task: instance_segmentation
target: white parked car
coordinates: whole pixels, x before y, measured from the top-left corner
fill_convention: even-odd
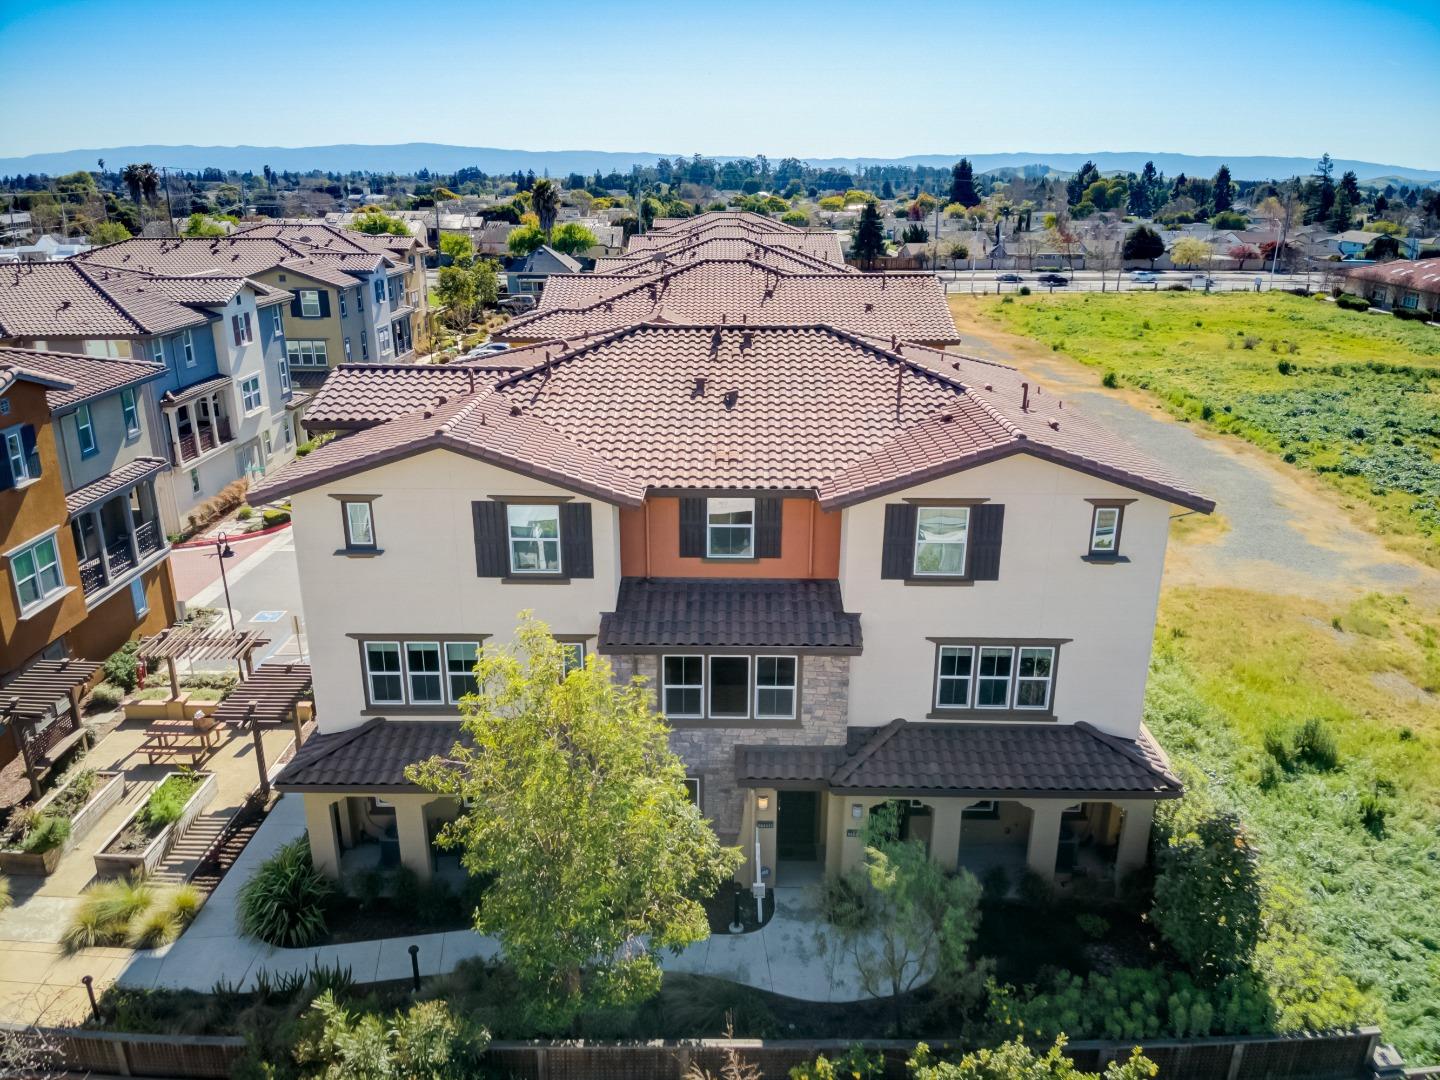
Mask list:
[[[1129,276],[1133,282],[1142,283],[1152,283],[1158,280],[1156,273],[1152,271],[1144,270],[1137,270],[1131,272]]]

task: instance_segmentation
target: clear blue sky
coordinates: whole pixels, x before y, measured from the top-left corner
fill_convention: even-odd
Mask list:
[[[490,3],[252,0],[231,4],[58,0],[0,0],[0,69],[6,105],[0,124],[0,155],[146,143],[295,145],[424,141],[530,149],[580,149],[820,156],[895,156],[914,153],[1131,150],[1346,157],[1440,169],[1440,4],[1435,0],[1274,0],[1240,5],[1146,0],[856,3],[845,0],[673,0],[664,4],[606,0]]]

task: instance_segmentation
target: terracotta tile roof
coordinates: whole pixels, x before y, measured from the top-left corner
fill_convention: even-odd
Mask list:
[[[190,276],[220,273],[234,275],[249,276],[272,268],[285,260],[305,254],[305,248],[273,238],[236,233],[226,237],[212,238],[134,238],[84,252],[76,259],[90,266],[104,266],[159,275]]]
[[[460,721],[390,720],[377,716],[356,727],[337,732],[313,734],[276,778],[275,786],[279,791],[340,790],[404,791],[417,789],[405,777],[405,768],[433,757],[447,755],[464,736]]]
[[[496,337],[503,339],[526,339],[539,336],[562,337],[621,328],[638,322],[808,324],[822,321],[866,334],[951,343],[960,341],[939,278],[926,273],[816,274],[781,274],[757,262],[705,260],[640,280],[588,274],[552,279],[537,310],[509,322]]]
[[[140,384],[163,375],[165,371],[164,365],[151,362],[37,350],[0,348],[0,362],[16,362],[29,369],[45,373],[68,384],[67,388],[49,391],[47,401],[52,411],[61,412],[87,401]]]
[[[859,793],[962,796],[984,798],[1048,797],[1083,798],[1175,798],[1183,794],[1183,785],[1170,769],[1162,750],[1142,724],[1138,739],[1128,740],[1101,732],[1088,723],[1054,724],[1011,722],[981,723],[913,723],[900,718],[883,727],[851,730],[854,737],[847,748],[736,746],[737,781],[746,786],[764,786],[777,781],[809,781],[832,790]]]
[[[141,457],[132,460],[93,482],[66,494],[67,513],[72,516],[105,499],[128,490],[147,478],[155,475],[169,467],[166,460],[153,457]]]
[[[303,276],[315,281],[342,289],[354,286],[357,282],[358,277],[372,272],[376,267],[370,263],[371,256],[357,255],[349,259],[331,256],[301,257],[288,259],[277,266],[278,270]]]
[[[759,230],[748,224],[741,225],[716,222],[679,233],[655,232],[631,236],[625,252],[629,255],[660,252],[668,253],[688,247],[700,241],[717,239],[744,240],[759,242],[775,247],[794,250],[836,265],[844,264],[844,256],[839,234],[830,231],[782,233]]]
[[[601,614],[599,649],[608,652],[666,647],[765,647],[860,652],[861,641],[860,615],[844,612],[838,582],[833,580],[625,579],[621,582],[614,611]]]
[[[265,480],[258,488],[270,499],[414,453],[441,446],[488,459],[621,504],[634,504],[647,489],[733,487],[814,492],[827,507],[842,506],[1007,455],[1028,452],[1195,509],[1210,510],[1214,504],[1170,478],[1160,467],[1034,389],[1026,410],[1018,373],[996,364],[902,343],[895,347],[826,325],[746,326],[643,324],[596,336],[475,394],[435,408],[430,416],[410,414],[322,448]]]
[[[596,260],[593,271],[598,274],[632,277],[645,277],[702,259],[749,259],[779,271],[796,273],[819,272],[850,274],[859,271],[845,263],[818,257],[791,247],[783,247],[763,242],[758,239],[715,238],[699,240],[684,246]]]
[[[233,235],[276,239],[318,250],[352,251],[407,252],[413,247],[424,248],[424,243],[414,235],[368,234],[323,222],[282,221],[255,224],[238,229]]]
[[[232,377],[228,375],[216,375],[177,389],[168,390],[159,398],[161,405],[168,405],[186,402],[209,392],[226,388],[232,384]]]
[[[28,366],[29,351],[0,347],[0,396],[18,382],[26,382],[38,385],[50,391],[64,390],[73,387],[72,382]]]
[[[1358,267],[1347,271],[1346,278],[1372,281],[1404,287],[1429,293],[1440,293],[1440,259],[1414,260],[1397,260],[1385,263]]]
[[[129,337],[172,332],[184,327],[204,325],[210,316],[170,294],[165,288],[140,275],[112,273],[71,259],[59,262],[18,264],[0,268],[0,337]]]
[[[657,219],[652,233],[671,235],[690,233],[719,224],[737,225],[763,232],[799,234],[805,232],[803,228],[785,223],[773,218],[747,211],[726,210],[712,211],[686,218],[671,218]]]
[[[512,365],[470,364],[377,364],[351,363],[333,368],[304,412],[304,422],[309,429],[357,430],[373,426],[492,384],[496,378],[518,370]]]

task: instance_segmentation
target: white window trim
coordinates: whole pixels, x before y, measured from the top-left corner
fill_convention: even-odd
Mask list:
[[[407,641],[402,643],[402,667],[404,671],[404,691],[409,704],[419,706],[436,706],[448,704],[448,699],[443,645],[437,640]],[[431,648],[435,649],[439,667],[433,672],[425,671],[415,672],[411,670],[410,659],[412,648]],[[424,678],[434,677],[439,680],[439,694],[437,698],[416,699],[413,680],[417,675]]]
[[[273,327],[272,328],[275,335],[282,337],[284,336],[283,312],[279,303],[271,307]]]
[[[99,453],[99,444],[89,403],[79,404],[75,411],[75,418],[77,442],[82,458],[87,458]],[[89,443],[88,450],[86,445],[87,435]]]
[[[62,553],[58,539],[59,525],[19,545],[5,553],[6,571],[11,580],[19,616],[23,619],[41,610],[68,592]],[[27,604],[20,597],[20,580],[15,571],[14,562],[18,556],[47,542],[51,543],[60,582],[56,588],[42,594],[34,601]],[[41,574],[37,561],[34,576],[37,582]]]
[[[13,487],[18,488],[26,485],[38,478],[30,475],[30,461],[25,449],[23,432],[24,425],[15,425],[0,432],[0,438],[11,469]]]
[[[302,318],[321,318],[320,291],[315,289],[300,289],[298,293],[300,301],[300,313]],[[313,300],[314,311],[310,311],[309,300]]]
[[[714,690],[713,665],[716,660],[744,660],[746,667],[746,708],[743,714],[718,714],[713,711],[708,693],[702,698],[706,716],[711,719],[726,721],[750,720],[753,715],[753,704],[751,697],[754,684],[754,668],[753,659],[749,654],[713,653],[706,657],[705,674],[707,685]]]
[[[1051,710],[1052,704],[1056,658],[1056,649],[1052,646],[1019,646],[1015,653],[1013,680],[1013,706],[1016,710],[1046,713]],[[1021,676],[1021,655],[1027,651],[1049,653],[1049,674],[1045,676]],[[1045,688],[1044,702],[1039,705],[1021,705],[1020,700],[1020,688],[1022,684],[1042,683]]]
[[[368,499],[342,499],[342,517],[345,545],[348,549],[365,550],[372,550],[376,548],[375,526],[373,510],[373,501]],[[370,538],[368,542],[360,543],[355,540],[352,520],[350,515],[351,507],[364,507],[366,522],[369,527]]]
[[[482,643],[478,640],[469,641],[461,640],[446,640],[442,643],[442,674],[444,678],[443,689],[449,704],[459,704],[464,695],[455,693],[453,679],[458,678],[474,679],[473,669],[475,665],[472,663],[470,670],[462,672],[453,671],[450,667],[450,646],[474,646],[476,653],[476,661],[478,661]]]
[[[975,700],[975,684],[977,668],[975,645],[955,644],[940,644],[937,648],[935,685],[934,689],[933,704],[935,711],[953,711],[958,712],[972,708]],[[941,671],[945,650],[968,653],[971,660],[970,674],[966,676],[944,676]],[[942,704],[940,698],[941,686],[946,682],[966,682],[966,700],[964,704]]]
[[[132,605],[137,619],[143,618],[149,613],[150,607],[145,591],[143,576],[137,576],[130,581],[130,590]]]
[[[152,342],[152,358],[156,363],[165,364],[164,339],[157,336]]]
[[[912,538],[912,574],[917,577],[964,577],[969,570],[968,561],[970,552],[969,531],[970,506],[960,506],[918,505],[916,509],[916,522],[914,534]],[[957,544],[961,547],[960,569],[956,571],[937,570],[933,571],[922,570],[919,564],[921,540],[920,535],[922,514],[927,510],[960,511],[964,516],[964,529],[965,539],[961,541],[924,541],[928,543],[943,546],[953,546]]]
[[[703,778],[699,775],[686,775],[683,782],[686,788],[693,793],[692,798],[697,810],[703,811]]]
[[[561,512],[559,504],[538,503],[505,503],[507,551],[509,562],[509,571],[512,576],[564,576],[563,540],[563,529],[561,523]],[[512,509],[521,507],[536,508],[553,508],[556,522],[556,535],[553,539],[556,555],[554,569],[522,569],[516,566],[515,542],[534,542],[539,544],[542,554],[546,543],[552,542],[551,538],[516,538],[511,534],[510,513]]]
[[[291,396],[292,388],[288,356],[282,355],[278,359],[277,364],[282,394],[287,397]]]
[[[662,654],[660,662],[661,712],[669,719],[704,719],[706,715],[707,697],[706,689],[707,685],[708,664],[704,655],[697,653],[677,653],[673,654]],[[671,658],[680,659],[700,659],[700,684],[682,683],[671,684],[665,681],[666,660]],[[668,689],[685,690],[696,689],[698,684],[700,708],[698,713],[671,713],[665,710]]]
[[[1011,709],[1013,700],[1016,665],[1016,647],[1007,645],[986,645],[978,647],[976,652],[972,692],[975,709],[985,711],[1007,711]],[[980,688],[982,681],[994,682],[998,681],[998,676],[984,676],[981,672],[981,667],[986,651],[995,651],[1008,654],[1010,660],[1009,671],[1005,678],[1006,693],[1004,701],[1000,704],[983,705],[980,701]]]
[[[182,340],[185,367],[196,367],[197,361],[193,341],[193,335],[191,330],[186,329]]]
[[[587,649],[585,641],[559,641],[562,652],[562,680],[575,670],[584,670]],[[569,660],[570,650],[578,650],[578,661],[573,663]]]
[[[253,375],[243,379],[240,385],[242,409],[248,415],[260,411],[264,406],[263,396],[261,392],[261,381],[259,375]],[[248,400],[251,395],[249,388],[253,382],[255,405],[249,405]]]
[[[133,386],[122,389],[121,396],[122,419],[125,424],[127,437],[136,437],[140,435],[142,430],[139,414],[137,394]],[[130,422],[133,416],[133,424]]]
[[[1118,543],[1124,510],[1122,506],[1095,506],[1092,518],[1092,528],[1089,549],[1090,554],[1102,556],[1118,555]],[[1101,516],[1113,513],[1114,519],[1110,531],[1110,545],[1107,549],[1096,545],[1101,533]]]
[[[403,646],[400,641],[376,640],[363,642],[363,662],[366,680],[366,701],[372,706],[406,704],[407,681]],[[400,665],[398,671],[383,671],[377,673],[383,677],[397,677],[400,685],[400,697],[393,699],[381,699],[376,696],[374,678],[377,672],[371,667],[371,646],[394,646]]]
[[[756,500],[752,498],[706,498],[706,557],[713,559],[750,560],[755,559],[756,531]],[[748,529],[750,538],[747,552],[735,554],[718,554],[713,550],[712,533],[714,528],[737,529]],[[749,525],[736,525],[732,524],[712,525],[711,518],[711,504],[719,501],[740,502],[748,502],[751,518]]]
[[[796,718],[798,706],[800,671],[800,662],[798,656],[789,654],[755,654],[751,671],[752,695],[752,714],[755,719],[776,720],[792,720]],[[779,685],[762,687],[759,682],[759,670],[760,662],[767,659],[792,661],[794,681],[787,685]],[[774,713],[762,712],[760,706],[760,694],[762,689],[769,690],[789,690],[791,706],[789,713]]]

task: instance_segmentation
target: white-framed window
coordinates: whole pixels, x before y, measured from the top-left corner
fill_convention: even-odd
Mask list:
[[[383,279],[377,278],[373,283],[375,302],[377,306],[384,303],[385,298],[385,291],[386,285]]]
[[[272,325],[273,331],[276,336],[283,337],[284,333],[283,314],[281,305],[277,304],[271,307],[272,319]]]
[[[345,288],[337,290],[340,317],[347,317],[348,313],[347,309],[346,292]]]
[[[702,778],[699,776],[686,776],[683,781],[688,795],[692,804],[698,808],[702,808]]]
[[[138,412],[136,393],[133,387],[122,390],[121,397],[122,413],[127,436],[133,437],[140,434],[141,428]]]
[[[241,382],[242,404],[243,409],[246,413],[259,409],[262,404],[259,376],[251,376]]]
[[[328,367],[328,357],[325,339],[288,339],[286,343],[286,355],[290,364],[296,367]]]
[[[282,429],[285,446],[288,447],[292,444],[293,438],[293,433],[291,423],[288,417],[282,421]]]
[[[192,493],[198,495],[201,491],[201,483],[198,468],[192,468],[189,472],[189,476]]]
[[[376,547],[373,518],[373,503],[368,500],[342,500],[343,519],[345,530],[345,541],[348,548],[372,548]]]
[[[750,657],[746,655],[722,655],[710,655],[707,675],[708,691],[708,715],[713,718],[724,719],[742,719],[750,717]]]
[[[182,348],[184,359],[185,367],[194,367],[197,363],[192,331],[187,328],[182,337]]]
[[[305,318],[319,318],[321,314],[320,295],[318,290],[308,289],[301,289],[298,294],[300,299],[300,315]]]
[[[364,301],[363,286],[356,285],[355,290],[356,309],[357,313],[364,312]]]
[[[998,818],[998,800],[989,799],[973,803],[962,810],[962,817]]]
[[[89,404],[85,403],[77,407],[75,415],[77,439],[82,457],[91,457],[98,451],[98,443]]]
[[[935,694],[935,709],[951,709],[968,708],[971,704],[971,694],[974,675],[974,647],[966,645],[940,645],[938,652],[937,675]]]
[[[793,719],[796,714],[798,663],[796,657],[760,655],[755,658],[755,703],[754,714],[757,719]]]
[[[560,642],[562,668],[561,675],[562,679],[566,678],[574,671],[583,670],[585,661],[585,642]]]
[[[30,456],[27,450],[23,426],[15,426],[3,432],[4,448],[10,471],[12,484],[17,487],[36,477],[32,473]]]
[[[369,357],[368,332],[367,330],[362,329],[360,337],[361,352],[362,356],[362,361],[368,361]]]
[[[130,581],[130,592],[134,613],[137,620],[143,618],[149,611],[148,599],[146,595],[143,577],[136,577]]]
[[[278,358],[278,371],[282,393],[286,398],[290,397],[292,390],[289,361],[285,355]]]
[[[267,429],[262,431],[262,446],[265,459],[267,460],[273,455],[273,445],[271,432]]]
[[[52,533],[12,552],[9,556],[10,575],[13,580],[21,612],[35,607],[64,587],[63,571],[59,561],[55,534]]]
[[[157,337],[152,340],[152,358],[156,363],[164,364],[165,360],[164,343],[163,338]]]
[[[372,704],[403,704],[405,700],[400,646],[398,642],[375,642],[365,642],[364,650],[366,674],[368,683],[369,699]]]
[[[1055,651],[1053,647],[1021,646],[1018,651],[1015,685],[1015,708],[1043,711],[1050,709],[1054,670]]]
[[[560,512],[557,504],[508,503],[506,507],[511,572],[515,574],[561,573]]]
[[[704,714],[704,657],[699,655],[666,655],[661,658],[662,710],[668,718],[701,718]]]
[[[982,709],[1007,709],[1010,703],[1010,689],[1014,655],[1014,649],[1010,646],[982,646],[979,650],[978,669],[976,679],[976,707]]]
[[[465,695],[477,693],[478,685],[474,670],[478,658],[479,642],[471,642],[446,642],[444,647],[447,682],[450,703],[458,703]]]
[[[964,576],[966,566],[969,508],[963,506],[923,507],[917,508],[913,571],[916,576]]]
[[[388,327],[380,327],[377,331],[377,343],[380,356],[389,356],[391,353],[391,342],[390,331]]]
[[[1090,542],[1090,555],[1108,556],[1117,554],[1123,511],[1123,506],[1096,506],[1094,509]]]
[[[439,642],[405,642],[405,663],[407,671],[410,703],[415,704],[441,704],[445,702],[441,665],[441,650]]]
[[[352,351],[351,338],[347,336],[344,339],[343,347],[346,361],[352,360]]]
[[[248,311],[231,315],[234,344],[239,348],[249,344],[253,341],[253,329]]]
[[[708,498],[707,503],[706,551],[709,558],[754,558],[755,500],[751,498]]]

